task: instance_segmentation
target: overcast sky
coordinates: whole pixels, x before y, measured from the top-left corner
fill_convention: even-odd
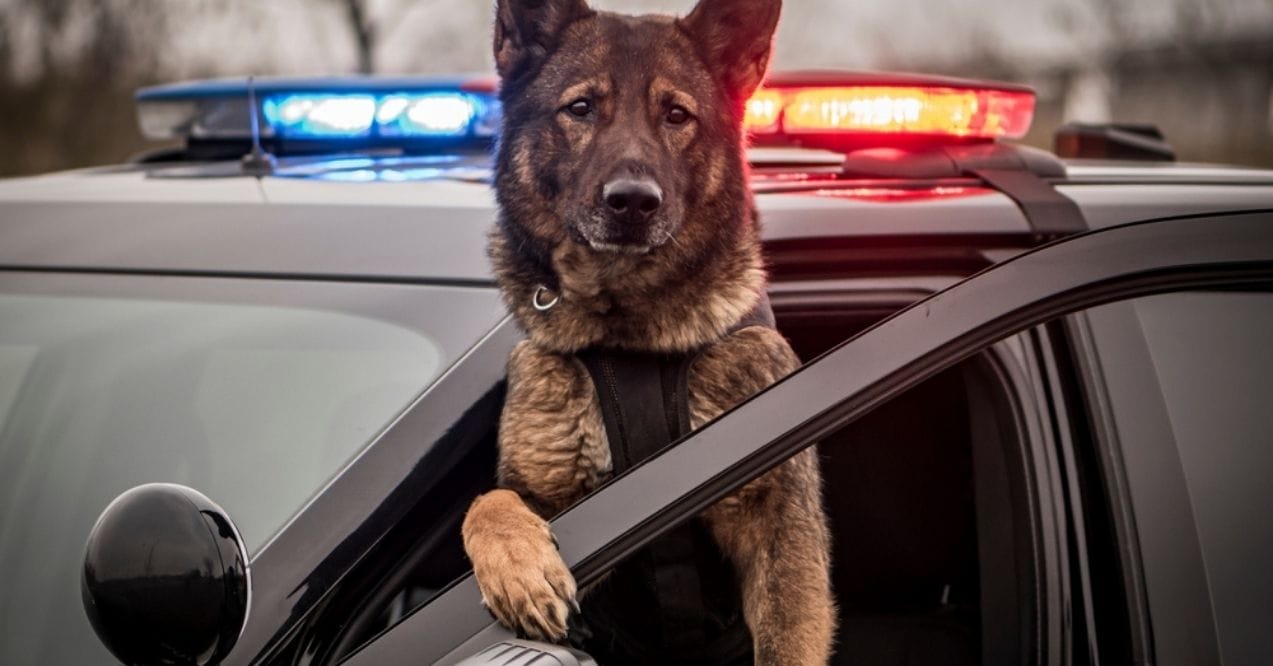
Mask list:
[[[1158,41],[1171,38],[1181,27],[1200,33],[1230,34],[1248,29],[1273,27],[1273,0],[787,0],[778,38],[775,66],[783,68],[824,67],[874,67],[894,62],[931,61],[987,52],[1034,61],[1073,60],[1113,40]],[[393,20],[378,55],[383,69],[393,73],[421,71],[488,70],[491,3],[480,0],[375,0],[375,15]],[[353,58],[350,42],[340,24],[338,11],[313,12],[324,0],[271,0],[267,19],[256,24],[260,41],[279,40],[267,47],[282,70],[310,73],[350,68]],[[688,13],[693,0],[593,0],[594,7],[618,11]],[[223,39],[206,30],[202,48],[216,54]],[[1119,26],[1110,26],[1102,7],[1111,7]],[[248,2],[261,11],[266,2]],[[251,58],[251,50],[240,52],[240,57]]]
[[[1043,64],[1081,61],[1110,43],[1157,43],[1258,31],[1273,35],[1273,0],[786,0],[774,66],[786,69],[814,67],[872,68],[963,59],[976,54],[993,54],[1014,62]],[[174,31],[164,47],[171,52],[168,76],[349,73],[356,67],[353,43],[337,0],[152,0],[173,14]],[[485,0],[371,0],[372,14],[380,22],[383,39],[377,51],[378,70],[385,73],[483,72],[490,70],[489,35],[492,2]],[[688,13],[693,0],[592,0],[593,7],[618,11]],[[32,45],[15,38],[19,70]],[[1,9],[17,0],[0,0]]]

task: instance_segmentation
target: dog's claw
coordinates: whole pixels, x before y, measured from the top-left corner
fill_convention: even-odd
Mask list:
[[[551,535],[545,526],[543,530],[536,529],[514,537],[503,535],[472,550],[470,555],[483,600],[499,622],[524,636],[538,640],[559,641],[567,635],[571,607],[577,609],[575,582],[558,551],[553,548]]]

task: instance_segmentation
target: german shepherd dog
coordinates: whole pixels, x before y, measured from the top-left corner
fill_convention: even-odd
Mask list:
[[[688,370],[689,420],[695,429],[794,370],[800,363],[785,339],[769,326],[738,326],[759,304],[766,289],[757,217],[747,184],[741,125],[745,104],[765,74],[782,0],[702,0],[687,17],[627,16],[592,10],[584,0],[498,0],[493,44],[505,117],[494,180],[501,213],[488,248],[503,296],[528,337],[515,348],[508,363],[508,393],[499,428],[498,488],[474,500],[463,523],[463,540],[485,603],[500,622],[528,637],[561,642],[575,623],[576,586],[545,521],[611,478],[615,466],[599,399],[579,353],[595,347],[664,354],[696,354]],[[816,454],[810,448],[695,518],[731,574],[738,609],[733,617],[746,641],[744,656],[702,653],[665,643],[657,630],[626,643],[590,616],[589,601],[621,572],[620,568],[583,596],[582,623],[605,634],[605,640],[579,639],[601,663],[697,663],[826,664],[830,650],[836,614],[829,581],[829,543]],[[599,619],[638,628],[650,626],[649,617],[624,616],[623,605]],[[697,640],[707,646],[731,619],[727,615]]]

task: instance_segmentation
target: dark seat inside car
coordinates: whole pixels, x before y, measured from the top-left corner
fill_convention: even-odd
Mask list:
[[[960,369],[953,369],[918,386],[819,443],[826,506],[833,536],[832,579],[839,608],[839,626],[832,664],[867,664],[887,666],[952,665],[973,664],[981,662],[978,554],[970,432],[965,380]],[[787,317],[783,330],[802,359],[809,361],[840,341],[846,333],[831,336],[825,317]],[[852,319],[839,322],[855,328]]]
[[[913,389],[903,400],[891,403],[819,444],[825,486],[824,495],[833,534],[833,582],[840,611],[840,626],[833,664],[934,665],[979,663],[978,565],[971,463],[966,406],[951,397],[962,395],[962,381],[957,373],[949,373]]]

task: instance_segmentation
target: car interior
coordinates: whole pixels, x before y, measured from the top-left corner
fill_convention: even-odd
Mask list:
[[[840,611],[833,664],[1013,664],[1029,662],[1034,610],[1028,518],[1024,513],[1022,453],[1010,393],[989,354],[983,353],[940,373],[819,443],[825,502],[833,534],[833,583]],[[425,602],[469,568],[459,540],[459,524],[470,500],[488,488],[493,461],[496,433],[490,428],[458,461],[454,477],[471,479],[450,489],[446,510],[431,502],[429,512],[414,512],[402,531],[379,552],[392,554],[345,589],[362,590],[346,600],[358,609],[352,621],[344,614],[337,642],[322,649],[338,659]],[[844,299],[774,298],[778,327],[806,363],[906,304],[864,300],[860,295]],[[448,538],[420,540],[422,534],[448,534]]]
[[[987,563],[1018,560],[1007,521],[1012,508],[1001,504],[1008,490],[1000,421],[1008,416],[1007,395],[987,367],[990,359],[977,356],[923,382],[818,443],[824,481],[824,500],[833,535],[832,580],[839,608],[839,627],[832,664],[941,665],[1020,663],[1020,619],[1016,590],[1019,581],[1004,579],[1011,568],[988,569]],[[823,309],[779,311],[779,326],[805,362],[873,323],[860,309]]]

